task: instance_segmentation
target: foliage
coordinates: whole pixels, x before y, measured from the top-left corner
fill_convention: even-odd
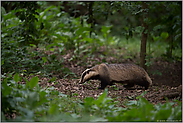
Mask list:
[[[44,74],[52,74],[53,71],[58,72],[64,69],[62,63],[65,59],[56,57],[58,54],[63,55],[66,50],[75,49],[70,60],[79,60],[84,53],[83,59],[93,56],[91,55],[98,50],[100,46],[107,45],[108,47],[115,44],[128,50],[129,54],[124,57],[129,58],[132,54],[137,55],[138,50],[134,52],[134,46],[130,46],[134,40],[136,46],[139,45],[138,36],[142,30],[139,25],[139,21],[134,21],[136,17],[138,17],[142,10],[141,7],[141,2],[116,2],[94,2],[94,18],[104,15],[108,24],[99,24],[101,35],[96,34],[99,32],[94,30],[91,38],[89,33],[91,32],[90,24],[87,24],[88,16],[83,16],[83,23],[82,25],[79,18],[74,18],[64,11],[60,11],[60,6],[50,6],[45,2],[12,2],[12,4],[16,6],[14,10],[8,12],[1,6],[1,15],[2,20],[1,25],[2,29],[1,31],[2,59],[1,57],[2,65],[2,73],[13,72],[20,72],[27,71],[28,73],[33,72],[33,73],[40,72]],[[153,41],[149,40],[149,50],[148,57],[149,63],[146,64],[151,66],[150,61],[151,56],[154,58],[160,55],[165,59],[171,59],[166,54],[172,49],[173,59],[181,61],[181,43],[180,39],[181,35],[180,26],[181,21],[179,9],[181,5],[179,2],[170,2],[174,4],[171,4],[167,2],[162,2],[159,6],[158,2],[146,2],[149,6],[149,20],[146,21],[149,25],[150,35],[149,37],[152,37]],[[117,12],[127,17],[123,19],[121,37],[117,43],[114,38],[109,35],[113,34],[114,26],[116,29],[115,23],[112,25],[108,23],[110,18],[113,19],[114,16],[118,16]],[[161,21],[154,17],[154,13],[157,13],[156,8],[162,8],[161,6],[166,6],[166,11],[161,9],[162,12],[160,16]],[[173,34],[173,45],[169,43],[162,43]],[[130,34],[129,35],[130,29],[136,37],[129,38]],[[50,51],[54,53],[48,56],[45,52]],[[133,13],[129,15],[128,10],[132,11]],[[171,20],[172,15],[177,15],[172,19]],[[124,7],[122,12],[119,8]],[[126,34],[128,38],[124,39]],[[125,39],[128,42],[125,45]],[[59,1],[59,5],[63,3]],[[81,1],[81,5],[85,5]],[[105,10],[103,14],[101,10]],[[172,8],[177,8],[172,11]],[[171,34],[172,31],[176,33]],[[8,4],[10,3],[6,2],[4,3]],[[75,4],[75,2],[69,2]],[[109,22],[113,24],[113,21]],[[168,32],[164,30],[170,30]],[[98,19],[105,21],[103,19]]]
[[[180,38],[182,34],[180,31],[181,30],[181,26],[180,26],[182,22],[180,21],[182,21],[180,17],[181,13],[180,14],[181,6],[181,2],[171,2],[173,3],[167,2],[146,2],[148,9],[146,10],[148,13],[148,17],[145,21],[148,25],[148,29],[149,43],[154,42],[158,42],[156,43],[163,42],[167,42],[168,46],[167,45],[165,53],[162,54],[167,57],[166,58],[166,59],[171,58],[175,59],[177,57],[173,58],[172,55],[172,51],[181,46],[182,42]],[[142,9],[141,10],[140,8],[139,13],[141,13]],[[137,7],[139,5],[141,5],[137,3]],[[137,13],[134,14],[138,15]]]
[[[126,121],[158,121],[162,120],[167,121],[182,121],[182,102],[169,102],[167,101],[164,105],[160,104],[154,105],[150,103],[145,99],[141,97],[145,94],[145,93],[136,98],[138,100],[130,101],[126,104],[126,108],[118,107],[117,103],[118,102],[107,96],[108,92],[107,88],[96,100],[92,97],[86,97],[83,102],[76,98],[72,97],[72,98],[57,91],[52,87],[42,88],[38,85],[39,77],[32,77],[29,82],[27,79],[19,77],[20,76],[16,73],[13,77],[12,74],[7,74],[2,76],[3,80],[1,83],[1,87],[2,93],[1,92],[2,102],[2,108],[1,112],[2,116],[2,121],[17,121],[15,122],[23,121],[27,122],[28,121],[34,122],[35,121],[42,121],[42,122],[46,121],[67,122],[65,121],[74,122],[74,121],[81,122],[85,121],[86,122],[107,121],[111,122],[113,121],[117,122]],[[15,119],[9,117],[8,119],[5,117],[10,116],[14,113],[16,117]],[[26,84],[22,84],[20,83],[26,80]],[[176,104],[178,106],[172,106]]]
[[[10,33],[9,36],[12,34],[12,38],[13,37],[17,40],[19,40],[18,45],[20,46],[24,46],[29,44],[32,43],[38,44],[38,37],[39,33],[36,29],[35,25],[35,21],[37,21],[37,16],[40,14],[37,12],[37,8],[38,6],[36,2],[12,2],[16,7],[16,9],[7,14],[3,7],[0,7],[5,11],[1,12],[2,14],[3,23],[1,23],[2,27],[7,29],[8,30],[3,30],[3,32]],[[11,17],[16,17],[13,15],[15,15],[19,18],[14,18],[17,20],[12,23],[7,23],[8,21],[12,21],[13,18]],[[10,32],[9,29],[12,29]],[[11,20],[7,20],[11,18]],[[9,27],[6,27],[7,26]]]
[[[159,49],[159,44],[164,43],[168,44],[164,53],[163,52],[163,57],[167,60],[175,59],[176,60],[180,60],[182,55],[179,55],[179,57],[175,57],[173,54],[174,51],[182,46],[181,36],[182,34],[180,30],[181,30],[181,22],[182,24],[181,15],[181,6],[182,6],[180,1],[178,2],[145,2],[147,5],[147,9],[144,10],[142,7],[142,2],[130,2],[118,1],[120,2],[114,1],[116,2],[96,2],[95,5],[97,11],[96,15],[100,15],[101,13],[99,8],[104,9],[104,12],[108,12],[107,17],[108,15],[108,20],[105,21],[105,25],[109,25],[111,22],[113,25],[113,27],[111,31],[112,34],[123,38],[125,37],[128,44],[128,40],[133,37],[137,38],[140,36],[143,29],[138,29],[141,28],[141,18],[144,16],[143,11],[147,11],[148,13],[148,18],[144,20],[148,25],[148,37],[149,49],[152,47],[158,47]],[[156,50],[149,50],[149,55]],[[109,9],[105,9],[104,5],[108,6]],[[100,20],[104,21],[105,20],[99,19]],[[120,42],[124,42],[124,40]]]
[[[85,19],[83,26],[80,23],[79,18],[75,18],[69,17],[67,13],[60,12],[59,8],[55,6],[51,6],[46,9],[42,11],[34,8],[26,14],[24,7],[30,5],[35,4],[34,2],[28,4],[19,2],[15,4],[22,5],[15,10],[8,13],[7,14],[3,7],[1,8],[5,11],[2,11],[2,45],[2,70],[4,74],[9,71],[21,72],[25,71],[29,73],[30,70],[33,73],[40,72],[48,75],[52,73],[52,71],[58,72],[61,70],[66,71],[62,64],[64,60],[63,58],[58,59],[57,54],[61,55],[65,53],[65,50],[74,49],[73,55],[71,60],[79,59],[81,54],[87,52],[89,55],[96,50],[98,46],[102,46],[104,44],[100,40],[97,35],[93,34],[92,38],[90,38],[89,33],[91,30]],[[109,32],[108,28],[102,30],[103,34],[106,39]],[[37,47],[39,50],[43,45],[48,45],[43,50],[37,51]],[[53,52],[53,54],[48,55],[43,52],[48,51]],[[92,48],[87,50],[86,49],[90,44],[94,44]],[[34,32],[29,34],[21,33],[24,32]],[[18,18],[14,15],[18,12],[19,14]],[[109,36],[106,42],[109,42],[111,38]],[[33,16],[32,19],[27,19],[31,16]],[[14,63],[17,66],[13,66]],[[32,28],[32,24],[34,25]]]
[[[7,4],[16,6],[11,10],[7,10],[1,5],[1,66],[2,70],[1,77],[1,98],[2,102],[1,115],[2,121],[49,121],[75,121],[79,122],[86,121],[90,121],[94,122],[99,121],[158,121],[162,120],[169,121],[181,121],[182,109],[182,102],[166,102],[163,106],[162,104],[154,105],[141,97],[134,101],[130,101],[126,104],[126,108],[119,107],[118,102],[107,96],[109,91],[105,90],[96,100],[92,97],[87,97],[82,101],[74,97],[70,97],[59,92],[53,87],[49,87],[43,88],[39,86],[39,80],[38,76],[52,76],[50,75],[61,73],[61,77],[65,78],[69,75],[74,75],[63,63],[65,62],[64,55],[69,52],[71,56],[70,61],[75,61],[86,64],[85,61],[88,57],[92,58],[94,53],[99,51],[101,46],[105,45],[106,47],[117,45],[119,47],[119,53],[124,54],[124,59],[136,57],[138,55],[140,43],[140,34],[142,30],[139,25],[138,14],[142,13],[141,2],[123,2],[114,1],[112,2],[94,2],[93,10],[94,18],[100,17],[93,31],[88,23],[88,15],[82,15],[83,21],[82,25],[79,17],[75,18],[71,16],[66,12],[61,10],[63,8],[61,1],[57,6],[50,5],[46,2],[4,2]],[[180,53],[181,49],[181,18],[179,10],[181,6],[179,2],[171,4],[167,2],[162,2],[159,7],[159,2],[154,3],[149,3],[149,12],[153,13],[147,21],[150,26],[150,36],[153,40],[148,42],[150,43],[147,65],[152,65],[151,59],[163,54],[167,60],[167,53],[173,48],[173,55],[176,59],[181,61],[182,54]],[[161,12],[160,18],[154,17],[154,13],[156,13],[157,8],[161,8]],[[110,35],[118,32],[121,34],[119,39]],[[166,39],[172,35],[173,46],[170,41],[167,44]],[[80,2],[73,2],[73,5],[80,3],[80,5],[87,5]],[[53,82],[57,79],[54,77],[47,82]],[[26,78],[33,73],[33,77],[29,80]],[[152,74],[157,74],[161,75],[160,71],[156,71]],[[162,6],[167,6],[164,12]],[[90,37],[90,30],[92,33]],[[78,95],[76,93],[72,95]],[[126,50],[121,50],[123,48]]]
[[[40,26],[42,21],[43,16],[38,16],[34,13],[37,9],[35,11],[35,8],[30,11],[29,10],[27,15],[26,14],[24,8],[23,11],[20,5],[20,9],[15,10],[8,13],[7,14],[3,7],[1,7],[3,11],[1,12],[2,14],[2,24],[1,22],[2,30],[1,41],[2,51],[2,58],[1,56],[2,65],[1,63],[2,69],[2,73],[12,72],[27,73],[27,74],[32,73],[40,72],[47,75],[51,74],[52,71],[59,72],[57,71],[62,70],[66,72],[63,67],[62,63],[64,59],[57,59],[56,55],[62,53],[64,49],[62,45],[58,43],[54,43],[55,45],[52,44],[47,46],[46,49],[54,52],[54,54],[48,55],[43,52],[44,50],[41,52],[37,50],[36,44],[41,43],[41,39],[45,41],[45,37],[39,36],[39,42],[36,42],[37,39],[32,40],[32,38],[36,38],[35,34],[36,36],[39,33],[43,34],[44,30],[40,30]],[[31,14],[35,17],[31,17],[30,21],[28,22],[21,20],[22,19],[27,19],[27,16],[30,17],[30,13]],[[21,15],[21,19],[18,18],[14,15],[18,12],[20,13],[19,18]],[[61,47],[58,50],[54,50],[53,46]],[[26,32],[30,32],[29,34],[25,34],[20,31]],[[45,13],[50,9],[54,7],[51,7],[47,9]],[[47,17],[49,19],[46,21],[48,24],[48,20],[52,17]],[[17,4],[20,4],[24,6],[24,4],[20,2],[20,3]],[[49,29],[50,33],[53,29]],[[31,24],[35,25],[35,27],[31,27],[33,26]],[[71,71],[66,70],[69,72]],[[55,24],[54,27],[56,27]]]
[[[34,36],[35,39],[35,35],[32,33],[35,33],[34,28],[34,22],[36,19],[36,18],[32,16],[35,16],[35,8],[33,8],[29,11],[28,12],[27,10],[28,14],[24,14],[25,10],[23,9],[14,10],[7,13],[6,12],[3,7],[1,7],[3,11],[1,12],[2,18],[1,26],[2,28],[2,33],[1,37],[2,43],[1,41],[2,51],[3,51],[2,54],[1,61],[3,62],[2,67],[2,71],[3,73],[15,71],[16,72],[22,71],[26,69],[28,72],[29,70],[36,71],[39,67],[39,63],[42,62],[38,59],[34,60],[29,60],[31,59],[30,56],[36,57],[35,56],[35,55],[38,56],[39,54],[38,52],[30,53],[29,54],[27,50],[28,46],[30,40],[31,41]],[[20,16],[19,14],[20,19],[14,15],[19,12],[20,12]],[[26,18],[27,20],[28,15],[31,16],[31,19],[25,21]],[[30,7],[35,3],[29,3]],[[22,2],[19,7],[21,7],[21,5],[25,7]],[[30,69],[33,68],[34,68],[34,70]]]

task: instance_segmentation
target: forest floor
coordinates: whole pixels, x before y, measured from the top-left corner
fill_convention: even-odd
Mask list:
[[[97,87],[99,87],[100,81],[96,80],[90,80],[90,82],[86,82],[83,84],[78,84],[81,75],[84,70],[93,66],[100,62],[102,62],[104,58],[106,63],[137,63],[137,58],[131,59],[124,59],[119,56],[120,60],[113,56],[115,55],[105,55],[105,57],[101,57],[99,56],[103,53],[101,52],[97,52],[95,53],[95,57],[91,58],[86,58],[85,61],[79,60],[72,61],[68,60],[71,58],[73,52],[71,51],[67,51],[69,52],[62,56],[65,60],[63,64],[65,68],[66,67],[70,69],[73,73],[75,73],[77,79],[73,79],[73,78],[69,76],[65,78],[59,77],[59,74],[55,76],[57,76],[57,80],[54,82],[48,83],[49,79],[50,78],[40,78],[41,81],[39,83],[42,87],[51,86],[53,86],[62,93],[65,94],[69,95],[73,97],[78,98],[82,100],[86,97],[91,96],[96,99],[99,95],[101,95],[104,90],[98,90]],[[160,103],[164,103],[166,102],[166,98],[164,97],[167,97],[169,101],[171,101],[175,99],[182,100],[182,63],[180,62],[170,62],[164,61],[160,59],[161,60],[153,60],[152,64],[148,70],[149,75],[153,82],[152,86],[147,90],[145,91],[147,92],[143,97],[147,99],[149,101],[154,104]],[[115,86],[107,86],[108,90],[108,96],[117,100],[120,102],[119,106],[125,107],[124,103],[128,100],[136,100],[136,97],[140,96],[145,90],[144,89],[144,88],[136,85],[133,87],[129,89],[124,88],[122,84],[116,83]],[[153,71],[157,71],[162,74],[153,74],[152,75]],[[111,52],[115,54],[116,50]],[[54,83],[57,82],[57,84]]]

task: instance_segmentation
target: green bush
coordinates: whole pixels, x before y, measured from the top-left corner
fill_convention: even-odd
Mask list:
[[[117,122],[128,121],[126,122],[133,121],[149,121],[153,122],[162,121],[182,121],[182,102],[169,102],[167,101],[164,105],[160,104],[154,105],[147,101],[146,99],[139,96],[137,101],[129,101],[126,105],[127,108],[123,108],[118,106],[118,102],[114,101],[112,98],[108,97],[107,98],[108,92],[107,88],[96,100],[92,97],[87,97],[82,101],[76,98],[68,96],[56,91],[54,87],[44,88],[41,89],[38,84],[38,77],[32,77],[30,81],[29,81],[24,78],[20,78],[18,74],[15,74],[13,77],[10,73],[2,76],[1,89],[1,97],[2,101],[1,116],[2,117],[1,121],[26,121],[24,122],[30,121],[34,122],[35,121],[45,121],[49,122],[54,121],[61,122],[67,121],[72,122],[76,121],[79,122],[83,121],[87,122],[92,121],[92,122],[101,121]],[[16,119],[11,118],[7,118],[7,116],[11,116],[11,114],[16,114]],[[21,84],[22,80],[26,81],[26,84]]]
[[[28,74],[33,73],[40,73],[43,75],[49,75],[55,73],[53,72],[57,72],[58,73],[61,69],[64,73],[69,74],[74,74],[71,71],[63,67],[62,62],[63,64],[64,59],[58,59],[57,57],[58,55],[62,55],[64,52],[64,46],[62,46],[62,40],[61,42],[57,41],[54,37],[60,29],[58,27],[62,28],[62,26],[66,26],[63,28],[65,28],[70,25],[68,25],[57,26],[61,24],[58,20],[55,21],[51,20],[54,24],[49,24],[50,20],[53,15],[54,12],[58,12],[56,13],[59,14],[59,12],[58,8],[52,6],[42,12],[40,12],[41,16],[39,16],[35,13],[35,9],[29,12],[29,14],[34,16],[34,18],[27,23],[25,23],[26,16],[30,16],[29,15],[24,15],[24,9],[17,9],[7,13],[3,7],[1,7],[3,11],[1,12],[2,16],[2,20],[1,25],[2,28],[1,33],[1,49],[2,47],[1,61],[2,73],[12,73],[10,72],[17,73],[24,73]],[[52,26],[52,28],[48,27],[44,27],[43,29],[39,29],[41,24],[48,25]],[[45,47],[46,43],[52,43],[48,45],[47,44],[46,48],[39,48],[38,43],[44,45],[44,47]],[[17,12],[21,15],[25,17],[20,19],[20,16],[17,17],[15,16]],[[50,55],[45,54],[44,50],[53,52],[53,54],[48,54]],[[34,23],[35,26],[32,28],[28,28],[31,27],[31,22],[35,22]],[[28,32],[33,32],[30,34],[25,34],[22,32],[27,32],[27,30],[29,30]],[[66,14],[62,14],[62,19],[64,18]],[[52,9],[54,9],[50,12],[47,12]],[[58,50],[54,50],[58,47],[59,47]],[[36,12],[39,12],[38,8]],[[69,32],[69,29],[67,29],[67,32]],[[38,38],[37,34],[40,34]],[[30,5],[35,4],[34,2]],[[59,39],[57,40],[61,40],[63,39]],[[59,18],[60,16],[56,17]],[[68,38],[67,36],[64,37]],[[23,5],[23,3],[20,4]],[[29,37],[26,36],[29,35]],[[62,22],[64,21],[63,19]],[[37,50],[38,47],[39,49]]]

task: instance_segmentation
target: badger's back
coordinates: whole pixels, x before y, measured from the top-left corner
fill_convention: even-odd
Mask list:
[[[152,82],[148,75],[144,69],[134,64],[106,64],[108,70],[107,70],[109,74],[108,73],[110,80],[110,81],[119,82],[126,82],[124,81],[133,82],[143,81],[147,80],[151,86]]]

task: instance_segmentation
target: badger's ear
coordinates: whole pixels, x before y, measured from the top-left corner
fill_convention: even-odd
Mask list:
[[[87,73],[88,75],[91,70],[89,69],[87,69],[82,73],[81,77],[84,77]]]
[[[87,69],[86,73],[89,74],[89,72],[92,70],[88,69]]]

